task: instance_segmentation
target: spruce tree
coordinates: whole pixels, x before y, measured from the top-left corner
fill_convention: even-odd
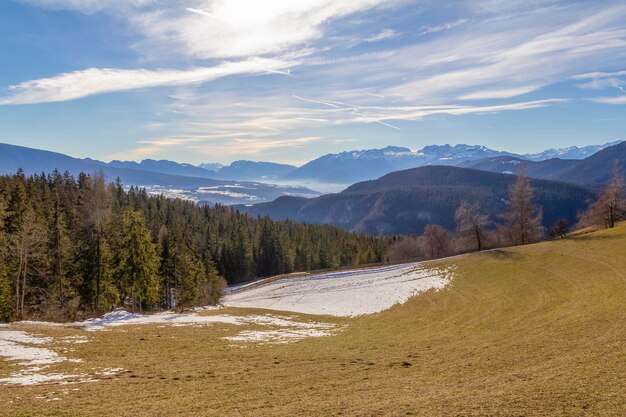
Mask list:
[[[6,215],[4,203],[0,194],[0,322],[8,322],[14,319],[14,309],[13,290],[9,281],[5,261],[7,255],[5,252],[7,245],[6,236],[3,230],[4,220]]]
[[[119,262],[116,273],[124,288],[133,310],[141,310],[145,307],[156,304],[159,299],[159,279],[158,270],[160,260],[157,253],[156,245],[152,243],[151,236],[145,225],[145,221],[141,212],[128,210],[124,213],[122,223],[122,237],[118,251]]]
[[[189,252],[183,252],[178,259],[178,266],[176,276],[175,300],[177,308],[181,311],[195,304],[198,298],[198,291],[200,283],[204,280],[205,273],[203,263],[199,260],[193,258]]]

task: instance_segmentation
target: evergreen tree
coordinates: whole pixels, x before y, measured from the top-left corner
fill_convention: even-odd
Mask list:
[[[176,271],[176,283],[175,294],[176,306],[182,311],[186,308],[195,304],[198,298],[198,289],[200,284],[204,279],[205,274],[204,267],[201,261],[193,258],[188,252],[184,252],[178,259],[178,267]]]
[[[159,299],[159,281],[158,270],[160,260],[156,250],[156,246],[152,243],[149,231],[147,229],[141,212],[128,210],[123,214],[122,229],[122,237],[118,251],[118,266],[116,272],[119,281],[122,285],[133,310],[141,310],[146,306],[155,305]]]
[[[0,194],[0,322],[10,322],[14,317],[14,309],[13,290],[9,279],[8,278],[7,269],[5,265],[5,260],[7,255],[5,252],[6,246],[7,248],[6,236],[3,230],[4,228],[4,220],[6,215],[5,206],[2,198]]]
[[[9,197],[4,222],[4,228],[6,233],[11,234],[17,233],[22,224],[24,215],[30,205],[30,203],[26,191],[23,178],[19,175],[15,181]]]

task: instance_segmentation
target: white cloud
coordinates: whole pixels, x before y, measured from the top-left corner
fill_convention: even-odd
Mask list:
[[[212,160],[219,159],[225,161],[243,156],[256,157],[274,150],[290,150],[301,148],[312,143],[323,141],[323,137],[315,136],[275,139],[250,139],[236,138],[227,140],[221,139],[217,140],[211,135],[195,135],[191,136],[184,136],[160,138],[138,141],[138,147],[120,153],[109,155],[103,159],[108,161],[116,159],[133,160],[141,160],[149,157],[153,157],[167,152],[169,148],[183,149],[197,157],[201,156]]]
[[[398,37],[400,34],[394,30],[392,29],[384,29],[384,30],[370,37],[364,39],[365,42],[376,42],[384,40],[391,39]]]
[[[458,97],[463,100],[475,100],[494,99],[498,99],[509,98],[514,97],[532,92],[539,88],[536,86],[524,86],[520,87],[512,88],[508,89],[504,89],[488,90],[478,91]]]
[[[622,70],[624,71],[604,72],[597,72],[578,74],[571,77],[571,79],[577,80],[586,79],[600,78],[611,77],[623,76],[626,75],[626,70]]]
[[[615,104],[617,105],[622,104],[626,104],[626,96],[619,96],[617,97],[602,97],[593,99],[593,101],[600,103],[611,104]]]
[[[538,12],[530,17],[510,18],[492,22],[491,26],[469,33],[443,35],[433,41],[401,49],[384,64],[388,67],[404,72],[412,66],[415,75],[404,82],[393,85],[382,92],[410,101],[417,100],[439,100],[459,96],[466,96],[483,91],[487,88],[503,91],[518,89],[520,85],[532,85],[538,88],[568,79],[577,73],[626,57],[626,5],[618,5],[591,11],[588,15],[581,17],[581,10],[576,8],[561,10],[557,20],[552,10]]]
[[[452,29],[465,24],[470,20],[466,18],[462,18],[455,21],[446,23],[440,25],[432,26],[426,26],[422,28],[422,35],[439,32]]]
[[[263,73],[268,71],[287,67],[289,63],[273,59],[257,58],[252,58],[247,60],[234,62],[226,62],[213,67],[194,68],[185,70],[146,70],[142,69],[134,70],[95,68],[67,73],[48,78],[28,81],[9,87],[10,95],[5,97],[0,97],[0,105],[56,102],[72,100],[97,94],[132,90],[160,86],[172,86],[201,83],[232,75]]]
[[[71,0],[22,0],[45,7],[71,9],[86,13],[102,11],[112,13],[128,22],[129,26],[144,37],[137,45],[140,51],[151,57],[156,49],[171,54],[173,50],[181,52],[190,57],[201,59],[224,58],[235,58],[284,53],[295,47],[299,47],[322,37],[326,25],[333,20],[358,12],[382,6],[387,7],[399,0],[312,0],[302,1],[266,0],[189,0],[183,4],[167,0]]]

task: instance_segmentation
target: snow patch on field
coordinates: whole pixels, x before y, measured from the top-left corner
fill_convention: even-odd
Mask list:
[[[304,339],[310,337],[325,337],[333,334],[333,326],[326,329],[284,329],[276,330],[254,331],[242,331],[237,336],[225,337],[226,340],[242,342],[253,342],[276,343],[281,344],[288,343]]]
[[[54,338],[38,336],[22,331],[4,330],[4,327],[0,332],[0,356],[12,363],[12,365],[19,368],[5,378],[0,378],[0,384],[23,385],[35,385],[51,383],[57,383],[63,385],[90,382],[96,382],[98,377],[114,375],[121,372],[121,368],[111,368],[88,375],[78,374],[50,373],[46,372],[52,365],[65,362],[81,362],[81,359],[71,359],[61,355],[49,348],[49,345],[56,343]],[[63,343],[87,343],[88,339],[83,336],[66,336],[57,341]]]
[[[17,364],[27,366],[44,365],[48,365],[60,362],[66,359],[54,352],[46,348],[38,346],[27,346],[30,345],[44,345],[52,342],[52,338],[41,337],[37,337],[28,333],[20,331],[8,331],[2,330],[0,333],[0,355],[11,361],[21,361]]]
[[[76,380],[82,379],[82,375],[72,375],[55,373],[51,374],[44,374],[43,371],[53,364],[69,361],[79,361],[75,359],[71,360],[43,346],[52,343],[54,339],[47,337],[40,337],[22,331],[0,330],[0,356],[1,356],[12,362],[17,362],[14,366],[19,366],[20,370],[13,372],[9,377],[0,379],[0,383],[10,384],[29,385],[51,382],[65,381],[69,379]]]
[[[446,270],[425,268],[418,263],[377,268],[339,272],[278,280],[256,286],[242,288],[226,295],[222,300],[222,305],[235,307],[261,308],[310,314],[324,314],[349,317],[376,313],[405,302],[416,294],[432,289],[443,289],[450,281],[451,273]]]
[[[205,316],[192,313],[186,314],[179,314],[171,312],[166,312],[149,315],[143,315],[131,313],[124,311],[116,311],[104,315],[103,317],[72,324],[81,326],[90,331],[102,330],[111,327],[135,325],[156,324],[180,326],[214,324],[218,323],[238,326],[253,325],[268,327],[273,327],[269,330],[243,330],[236,336],[223,338],[232,341],[240,341],[274,343],[285,343],[299,340],[309,337],[322,337],[331,335],[337,330],[335,324],[316,322],[302,322],[289,317],[272,315],[250,315],[246,316],[220,315],[213,315]]]

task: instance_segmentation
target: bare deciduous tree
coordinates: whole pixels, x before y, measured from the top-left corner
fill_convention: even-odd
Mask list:
[[[484,230],[490,223],[489,216],[481,212],[480,204],[476,202],[471,204],[467,201],[463,200],[455,213],[455,218],[459,234],[464,238],[470,241],[477,251],[481,251],[483,247],[485,235]]]
[[[430,258],[438,258],[446,255],[448,248],[450,238],[449,234],[442,226],[434,224],[428,224],[425,228],[423,236],[424,240],[424,253]]]
[[[626,208],[625,187],[623,174],[617,162],[614,165],[611,179],[596,202],[590,204],[589,208],[581,217],[581,223],[588,225],[595,225],[607,228],[613,228],[618,220],[623,219],[626,213]]]
[[[25,302],[29,278],[40,271],[37,271],[37,262],[42,254],[41,248],[45,239],[45,229],[39,222],[34,212],[30,209],[24,212],[21,224],[16,234],[12,235],[12,247],[17,257],[18,263],[15,275],[15,310],[19,318],[25,317]]]
[[[509,195],[506,204],[511,210],[501,216],[506,220],[507,231],[513,244],[525,244],[530,243],[540,238],[541,232],[542,211],[540,207],[533,203],[533,189],[527,177],[523,173],[519,173],[516,180],[509,188]]]

